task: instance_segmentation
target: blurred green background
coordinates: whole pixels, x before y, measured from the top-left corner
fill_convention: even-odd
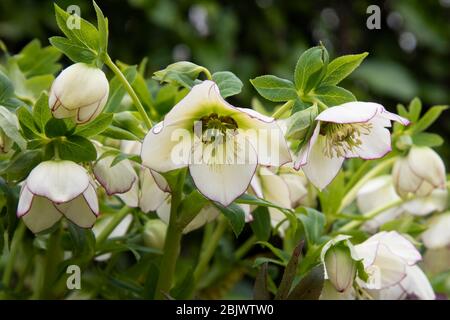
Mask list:
[[[416,96],[422,98],[426,108],[433,104],[448,104],[450,100],[450,0],[333,1],[219,0],[206,1],[170,0],[98,0],[99,4],[110,21],[110,55],[129,64],[138,64],[144,56],[149,58],[148,75],[177,60],[189,60],[215,71],[230,70],[237,74],[244,83],[244,92],[232,101],[241,106],[248,106],[255,93],[248,80],[262,74],[270,73],[291,79],[296,60],[303,50],[322,41],[329,51],[331,56],[368,51],[370,55],[363,64],[343,85],[354,92],[359,100],[375,100],[392,109],[398,102],[406,103]],[[33,38],[39,38],[43,44],[48,45],[48,37],[59,33],[54,18],[52,0],[2,0],[0,4],[0,36],[12,54],[17,52]],[[370,30],[366,27],[367,7],[376,1],[381,10],[381,30]],[[95,14],[90,0],[76,1],[55,1],[64,9],[73,4],[80,6],[82,17],[95,22]],[[450,139],[450,113],[447,113],[430,129]],[[448,143],[441,151],[445,159],[450,153]]]

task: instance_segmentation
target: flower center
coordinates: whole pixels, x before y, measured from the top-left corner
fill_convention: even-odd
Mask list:
[[[351,151],[362,144],[361,135],[367,135],[371,132],[372,124],[370,123],[355,123],[349,124],[327,123],[322,125],[320,130],[320,134],[326,137],[326,142],[324,150],[325,155],[331,158],[335,156],[340,157],[344,156],[347,151]]]
[[[200,119],[202,126],[202,141],[205,143],[224,143],[228,136],[234,136],[238,127],[237,123],[232,117],[228,116],[220,116],[215,113],[209,114],[211,115],[204,116]]]

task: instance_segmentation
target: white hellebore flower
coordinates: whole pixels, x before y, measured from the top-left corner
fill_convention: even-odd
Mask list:
[[[219,89],[213,81],[204,81],[197,85],[165,116],[164,120],[156,125],[146,136],[143,143],[141,155],[143,165],[151,169],[161,173],[184,167],[188,167],[194,182],[199,191],[206,197],[227,206],[246,191],[258,164],[279,166],[290,161],[290,155],[281,130],[272,118],[260,114],[254,110],[235,107],[229,104],[221,97]]]
[[[440,214],[432,217],[428,223],[428,229],[421,235],[424,245],[429,249],[436,249],[446,247],[450,245],[450,213],[446,213],[444,214]]]
[[[32,170],[22,187],[17,212],[17,216],[22,218],[29,229],[35,233],[45,230],[53,226],[63,216],[79,226],[84,228],[88,228],[92,227],[99,213],[99,209],[97,197],[94,185],[85,169],[72,161],[67,161],[60,160],[56,161],[46,161],[41,163]]]
[[[380,299],[403,299],[409,296],[414,295],[421,299],[434,299],[434,294],[430,284],[427,278],[416,264],[421,258],[420,254],[410,241],[394,231],[377,233],[362,243],[355,246],[355,250],[358,257],[363,259],[364,268],[369,276],[368,282],[359,281],[362,287],[367,290],[372,297]]]
[[[437,210],[441,211],[445,209],[447,204],[446,172],[444,163],[438,154],[432,149],[428,147],[421,147],[413,146],[406,157],[399,158],[394,165],[392,174],[394,179],[394,185],[397,192],[401,197],[406,197],[413,194],[417,197],[405,204],[404,208],[409,212],[416,215],[425,215]]]
[[[54,117],[59,119],[66,118],[71,118],[78,123],[85,123],[91,121],[100,114],[107,101],[109,92],[109,83],[103,71],[93,66],[82,63],[76,63],[63,70],[54,81],[52,85],[49,97],[49,106]]]
[[[130,160],[125,159],[117,163],[113,166],[110,166],[115,158],[114,156],[105,156],[107,157],[100,158],[95,164],[93,168],[93,172],[97,180],[103,187],[108,195],[118,194],[122,194],[128,192],[133,186],[133,185],[138,179],[137,175],[132,165]]]
[[[329,108],[323,111],[315,118],[317,124],[310,139],[300,151],[299,156],[295,164],[296,169],[302,168],[309,180],[319,189],[323,189],[332,181],[339,171],[345,159],[357,157],[364,159],[374,159],[381,158],[391,150],[391,140],[390,133],[387,127],[391,127],[391,120],[399,122],[405,125],[410,124],[408,120],[388,111],[380,104],[369,102],[351,102]]]

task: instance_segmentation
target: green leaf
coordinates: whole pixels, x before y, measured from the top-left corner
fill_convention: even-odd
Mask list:
[[[121,128],[115,127],[117,126],[110,125],[107,129],[102,132],[102,135],[108,137],[121,140],[129,140],[136,141],[141,140],[137,136]]]
[[[235,203],[233,203],[226,207],[222,206],[221,204],[215,203],[216,207],[221,211],[228,220],[231,226],[233,231],[237,238],[243,229],[245,224],[245,213],[241,207]]]
[[[271,221],[269,212],[266,207],[258,207],[252,212],[253,220],[250,225],[256,237],[259,241],[267,241],[270,237],[272,227],[271,226]]]
[[[179,213],[181,212],[179,216],[179,224],[183,230],[195,217],[206,204],[210,201],[204,197],[196,188],[188,195],[184,198],[180,205]]]
[[[257,243],[266,247],[281,261],[284,266],[286,266],[291,257],[288,253],[280,249],[275,247],[275,246],[268,242],[262,241],[258,241]]]
[[[297,285],[291,292],[287,298],[289,300],[318,300],[322,291],[324,280],[324,270],[323,265],[318,265],[311,270]]]
[[[217,72],[212,75],[212,80],[216,83],[219,88],[222,97],[224,98],[238,94],[241,92],[243,85],[242,81],[233,73],[228,71],[223,71],[221,72]]]
[[[323,242],[322,236],[324,231],[325,225],[325,218],[324,214],[314,209],[305,207],[300,209],[301,214],[298,215],[298,219],[302,222],[305,232],[307,242],[309,247]]]
[[[38,99],[35,104],[33,108],[33,113],[32,111],[33,118],[40,132],[44,132],[47,123],[52,117],[52,115],[50,109],[48,105],[48,97],[47,93],[43,92]]]
[[[12,83],[6,75],[4,75],[0,70],[0,103],[2,103],[6,101],[14,95],[14,88]]]
[[[325,105],[330,106],[336,106],[347,102],[356,101],[355,96],[349,91],[343,88],[336,86],[321,86],[315,90],[315,94],[317,98],[321,100]]]
[[[122,153],[118,152],[120,153],[116,155],[112,162],[110,166],[111,167],[115,166],[115,165],[124,160],[128,159],[137,163],[141,163],[141,159],[139,155],[127,154]]]
[[[270,300],[270,293],[268,289],[268,263],[266,262],[267,263],[263,263],[259,271],[255,280],[255,282],[253,290],[253,299],[256,300]]]
[[[93,144],[87,139],[83,137],[74,135],[76,136],[70,136],[58,143],[57,146],[59,153],[60,158],[64,160],[70,160],[75,162],[79,162],[92,161],[96,160],[96,150]]]
[[[88,138],[99,134],[106,130],[112,122],[113,116],[113,114],[109,113],[102,113],[91,122],[87,124],[77,126],[75,133],[77,135]]]
[[[306,134],[309,128],[314,122],[314,120],[318,113],[318,109],[317,106],[313,106],[306,109],[298,112],[289,117],[287,123],[287,128],[286,137],[289,138],[302,139]]]
[[[72,15],[62,9],[56,4],[54,4],[55,10],[56,20],[59,27],[64,34],[71,40],[95,51],[97,51],[99,47],[99,32],[92,24],[75,14]],[[78,20],[80,22],[79,26],[75,25]]]
[[[408,119],[412,122],[414,123],[419,119],[421,112],[422,108],[422,104],[419,98],[415,97],[410,103],[408,108],[409,110],[409,115]]]
[[[263,75],[250,80],[252,84],[261,96],[268,100],[276,102],[282,102],[295,99],[297,98],[297,93],[293,83],[291,81],[284,79],[271,75]]]
[[[297,272],[297,268],[303,247],[304,243],[302,240],[294,249],[291,257],[284,271],[283,276],[276,295],[274,300],[282,300],[286,299],[289,293],[291,288]]]
[[[6,173],[8,181],[21,181],[26,178],[33,168],[41,162],[42,158],[42,152],[39,150],[24,150],[11,159],[8,166],[2,170],[2,174]]]
[[[45,127],[45,133],[47,137],[52,138],[56,137],[65,136],[68,131],[68,128],[65,121],[62,119],[51,118],[46,124]]]
[[[415,145],[419,146],[436,147],[441,146],[444,142],[444,140],[440,135],[432,133],[423,132],[416,134],[412,137],[412,138],[414,146]]]
[[[206,74],[210,73],[206,68],[187,61],[180,61],[175,63],[171,64],[164,69],[158,71],[154,73],[153,79],[157,80],[161,82],[165,82],[188,88],[192,87],[195,79],[197,79],[200,73],[203,72]]]
[[[105,53],[107,52],[108,38],[108,21],[104,16],[102,11],[95,1],[93,1],[94,8],[96,12],[98,26],[99,38],[99,48],[101,52]]]
[[[11,139],[18,145],[21,150],[24,150],[26,147],[26,141],[22,136],[19,131],[18,125],[18,121],[16,115],[4,107],[0,105],[0,129]]]
[[[435,122],[443,111],[448,109],[448,106],[444,105],[437,105],[439,106],[434,106],[427,111],[424,115],[412,128],[414,133],[418,133],[424,131]]]
[[[305,102],[297,98],[294,103],[294,105],[292,108],[291,115],[297,112],[302,111],[312,106],[313,104],[310,102]]]
[[[290,213],[290,210],[286,208],[281,207],[268,201],[264,199],[262,199],[250,194],[244,194],[235,200],[236,203],[245,204],[247,204],[259,206],[276,208],[286,213]]]
[[[120,112],[114,113],[112,124],[117,127],[121,128],[130,132],[135,135],[141,139],[143,139],[147,132],[142,127],[142,121],[139,117],[139,115],[133,112],[129,111]]]
[[[39,132],[36,127],[33,117],[29,110],[25,107],[22,107],[17,110],[17,115],[20,125],[25,137],[29,139],[33,139],[37,137],[39,137]]]
[[[336,85],[344,79],[354,71],[358,67],[368,54],[369,53],[365,52],[360,54],[348,55],[342,56],[335,59],[328,64],[327,71],[322,81],[322,85],[327,86],[333,85],[332,86]]]
[[[302,54],[298,60],[295,68],[294,79],[296,89],[305,95],[319,83],[321,74],[323,73],[323,69],[326,65],[328,60],[328,55],[325,48],[322,46],[317,46],[311,48],[307,50]]]
[[[408,112],[403,104],[397,104],[397,113],[401,116],[405,118],[409,118],[409,112]]]
[[[76,63],[79,62],[90,64],[97,58],[97,54],[93,50],[81,45],[77,42],[63,37],[55,36],[50,38],[49,37],[49,42],[56,48],[64,54],[71,60]]]
[[[94,233],[89,229],[82,228],[73,223],[69,221],[68,224],[68,229],[71,241],[73,257],[76,258],[80,258],[84,261],[91,260],[95,253],[95,249],[96,241]]]

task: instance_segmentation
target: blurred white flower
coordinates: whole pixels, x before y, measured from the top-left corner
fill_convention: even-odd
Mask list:
[[[100,114],[107,101],[109,92],[109,83],[103,71],[95,67],[82,63],[76,63],[63,70],[54,81],[51,88],[49,96],[49,106],[54,117],[59,119],[64,118],[71,118],[78,123],[85,123],[91,121]]]
[[[430,249],[436,249],[446,247],[450,245],[450,213],[446,213],[444,214],[439,214],[431,218],[428,223],[428,229],[422,233],[421,237],[425,246]]]
[[[167,224],[162,221],[158,219],[152,219],[147,221],[144,227],[143,238],[145,244],[149,247],[157,249],[163,250],[164,246],[167,229]]]
[[[165,116],[164,121],[152,128],[144,139],[141,155],[144,166],[161,173],[188,166],[194,182],[199,191],[208,198],[227,206],[245,192],[255,172],[257,164],[278,166],[290,161],[290,155],[282,133],[273,118],[264,116],[251,109],[237,108],[229,104],[221,97],[219,89],[213,81],[204,81],[197,85]]]
[[[446,175],[445,166],[439,155],[432,149],[428,147],[421,147],[413,146],[406,157],[402,157],[397,160],[394,165],[393,170],[394,185],[397,192],[402,198],[412,194],[420,197],[429,196],[436,189],[446,190]]]
[[[24,222],[30,230],[36,233],[47,229],[53,226],[63,216],[79,226],[84,228],[88,228],[92,227],[99,213],[99,209],[95,186],[93,182],[84,168],[71,161],[46,161],[41,163],[32,170],[22,187],[19,200],[17,212],[17,217],[22,217]]]
[[[411,242],[401,235],[394,231],[377,233],[362,243],[355,246],[355,250],[358,257],[363,259],[364,268],[369,276],[368,282],[358,281],[362,288],[366,289],[372,297],[380,299],[403,299],[413,294],[420,299],[434,299],[434,293],[428,280],[421,270],[415,265],[421,259],[421,255]]]
[[[302,168],[309,180],[319,189],[323,189],[332,181],[339,171],[345,158],[358,157],[364,159],[374,159],[381,158],[391,150],[391,137],[388,129],[391,125],[391,120],[399,122],[405,125],[410,124],[408,120],[388,111],[380,104],[368,102],[351,102],[329,108],[323,111],[315,118],[317,124],[312,136],[306,145],[301,149],[295,165],[296,169]]]

